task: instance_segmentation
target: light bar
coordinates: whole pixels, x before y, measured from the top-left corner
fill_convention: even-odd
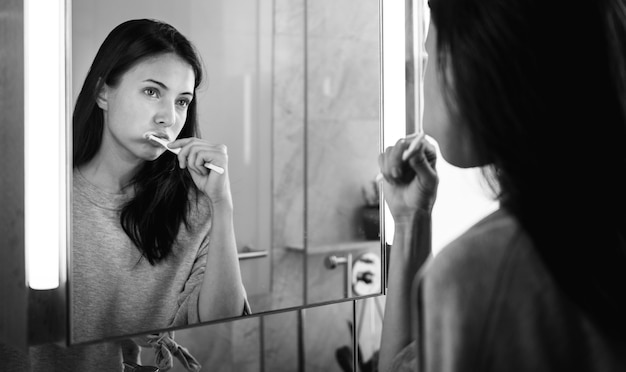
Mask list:
[[[28,287],[38,290],[46,290],[59,288],[63,254],[66,244],[66,151],[65,26],[65,0],[24,0],[25,71],[24,139],[25,159],[25,232],[26,272]]]
[[[405,63],[405,24],[397,20],[405,20],[405,1],[385,0],[383,4],[383,85],[384,107],[383,114],[384,132],[383,136],[384,140],[383,149],[396,143],[398,139],[403,138],[406,134],[405,126],[406,122],[406,101],[405,92],[406,88]],[[392,245],[394,234],[394,228],[393,219],[386,204],[384,209],[385,217],[385,239],[388,244]]]

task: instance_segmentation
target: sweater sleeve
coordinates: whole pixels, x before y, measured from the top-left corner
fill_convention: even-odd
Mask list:
[[[189,276],[182,291],[178,296],[177,301],[177,309],[171,322],[170,326],[177,326],[200,323],[198,306],[199,296],[205,272],[208,251],[209,239],[208,235],[202,243],[194,262]]]

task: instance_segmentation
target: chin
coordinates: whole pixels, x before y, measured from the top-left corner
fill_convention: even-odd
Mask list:
[[[486,165],[482,162],[478,161],[475,157],[464,154],[457,152],[452,152],[452,153],[441,151],[442,158],[448,163],[453,166],[464,169],[479,167]]]
[[[153,161],[159,158],[159,157],[164,153],[158,150],[156,151],[153,150],[145,153],[140,156],[140,160],[141,159],[145,161]]]

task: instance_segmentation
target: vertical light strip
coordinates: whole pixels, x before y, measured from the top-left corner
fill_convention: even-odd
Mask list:
[[[405,136],[406,107],[405,86],[406,82],[405,71],[405,2],[396,0],[384,0],[383,6],[383,92],[384,108],[383,112],[384,134],[384,148],[396,143],[398,139]],[[385,239],[388,244],[392,244],[394,233],[393,219],[388,208],[385,208]]]
[[[65,15],[64,0],[24,0],[25,69],[25,144],[25,236],[27,281],[30,288],[42,290],[59,288],[61,249],[65,249],[66,239],[66,198],[65,187],[66,183],[65,152],[66,147],[65,76]]]
[[[414,0],[414,5],[412,10],[413,24],[414,52],[415,56],[414,60],[415,66],[415,86],[417,87],[415,95],[416,118],[416,131],[423,131],[424,90],[424,78],[427,56],[425,48],[425,44],[428,27],[430,20],[430,10],[427,4],[424,0]]]

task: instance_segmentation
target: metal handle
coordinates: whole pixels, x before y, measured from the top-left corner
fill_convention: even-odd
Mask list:
[[[340,256],[332,255],[326,257],[324,262],[326,267],[329,269],[334,269],[340,265],[345,265],[345,269],[344,272],[345,276],[344,283],[344,297],[348,298],[352,297],[352,260],[352,254],[348,254],[345,256]]]
[[[357,296],[369,295],[372,294],[379,293],[381,289],[381,277],[382,265],[379,256],[373,252],[367,252],[356,258],[353,267],[353,274],[352,281],[353,287],[352,291]]]

